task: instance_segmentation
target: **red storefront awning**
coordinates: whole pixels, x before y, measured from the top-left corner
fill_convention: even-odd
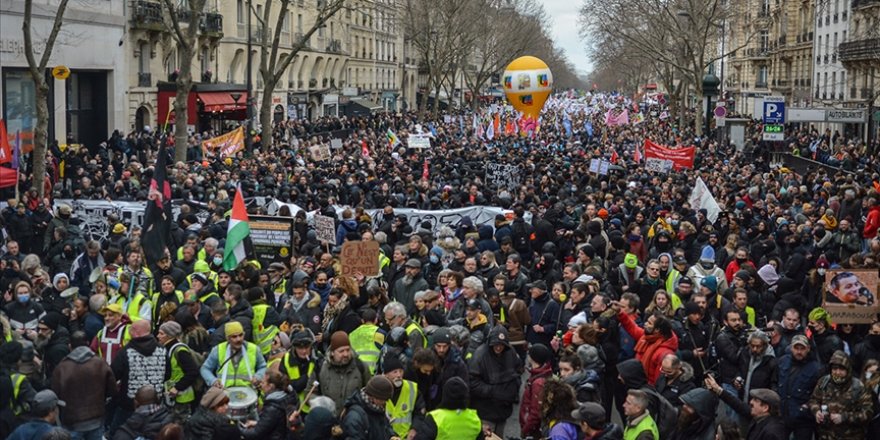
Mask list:
[[[197,92],[198,99],[203,103],[204,112],[221,112],[241,110],[246,110],[247,94],[242,92],[235,92],[242,94],[237,101],[231,96],[231,92]]]

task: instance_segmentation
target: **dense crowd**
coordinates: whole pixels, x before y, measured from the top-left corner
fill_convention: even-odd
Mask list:
[[[34,190],[10,199],[0,214],[5,241],[0,262],[3,313],[0,319],[0,437],[16,439],[418,439],[478,439],[510,436],[555,439],[867,439],[880,437],[880,323],[838,324],[822,303],[829,280],[839,301],[873,306],[875,294],[848,270],[880,268],[880,161],[860,139],[809,127],[788,127],[785,149],[827,165],[802,174],[770,163],[772,146],[759,140],[761,125],[755,122],[742,149],[654,116],[639,124],[605,126],[604,108],[632,104],[618,95],[568,95],[551,99],[538,129],[485,135],[485,124],[506,125],[514,114],[497,106],[494,114],[447,113],[435,118],[406,114],[283,122],[273,128],[271,148],[256,137],[253,151],[226,158],[207,157],[199,142],[216,133],[193,134],[185,161],[168,167],[172,198],[182,206],[171,227],[166,256],[155,262],[145,261],[141,227],[107,216],[107,237],[85,234],[72,207],[54,199],[145,201],[162,137],[152,132],[113,135],[106,143],[62,151],[54,146],[47,157],[53,190],[41,199]],[[287,204],[276,215],[294,217],[292,254],[275,262],[248,260],[229,270],[223,266],[230,207],[238,190],[245,198],[268,197]],[[667,146],[697,146],[694,169],[662,173],[647,171],[639,151],[645,138]],[[452,225],[409,220],[402,208],[435,210],[490,205],[509,211],[482,225],[467,217]],[[339,252],[344,241],[377,241],[379,276],[343,276]],[[499,186],[485,176],[487,162],[517,165],[522,179],[517,186]],[[691,204],[688,197],[700,177],[721,207],[719,214]],[[337,242],[321,243],[307,212],[334,218]],[[430,134],[432,149],[417,150],[389,142],[388,132],[405,141],[410,133]],[[313,156],[309,147],[330,143],[331,132],[344,140],[327,161]],[[593,157],[615,162],[608,176],[588,170]],[[252,201],[250,214],[265,213],[266,207]]]

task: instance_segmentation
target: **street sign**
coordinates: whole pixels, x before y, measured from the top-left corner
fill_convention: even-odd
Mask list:
[[[778,96],[766,96],[764,99],[762,117],[764,124],[781,124],[785,122],[785,108],[784,97]]]
[[[783,125],[775,124],[768,124],[764,126],[764,130],[762,139],[766,141],[784,141],[784,130]]]
[[[717,106],[714,110],[714,114],[716,118],[723,118],[725,117],[727,113],[727,109],[723,106]]]
[[[68,78],[70,74],[70,69],[63,65],[59,65],[52,69],[52,76],[56,79],[60,80],[64,80]]]
[[[846,110],[831,109],[826,112],[826,122],[843,123],[865,123],[867,120],[867,111],[862,109]]]

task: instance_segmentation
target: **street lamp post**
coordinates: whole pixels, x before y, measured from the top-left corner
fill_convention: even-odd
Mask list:
[[[721,81],[714,74],[714,70],[710,64],[707,74],[703,77],[702,84],[703,94],[706,101],[706,108],[704,136],[708,136],[710,131],[711,119],[713,114],[711,105],[712,103],[712,96],[718,95],[718,88]]]
[[[252,72],[252,30],[251,26],[252,4],[252,0],[247,0],[247,19],[246,23],[247,31],[247,49],[246,68],[247,72],[246,87],[246,118],[247,116],[245,139],[245,150],[250,153],[252,150],[252,136],[251,132],[253,127],[253,95]]]

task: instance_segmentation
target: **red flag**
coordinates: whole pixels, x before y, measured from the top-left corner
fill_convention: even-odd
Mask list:
[[[422,179],[427,180],[429,179],[429,163],[427,158],[425,158],[423,164],[423,168]]]
[[[636,163],[640,163],[641,159],[641,153],[639,149],[638,145],[636,145],[633,157],[633,159]]]
[[[616,150],[613,150],[612,153],[610,160],[611,160],[611,163],[616,164],[619,158],[618,154]]]
[[[361,142],[362,150],[362,156],[365,157],[369,157],[370,152],[367,144],[366,140],[362,140]]]
[[[493,132],[496,134],[500,134],[500,129],[499,131],[500,125],[500,115],[496,114],[494,118],[493,125]]]
[[[9,143],[8,135],[5,120],[0,119],[0,164],[12,162],[13,154],[12,149]]]

